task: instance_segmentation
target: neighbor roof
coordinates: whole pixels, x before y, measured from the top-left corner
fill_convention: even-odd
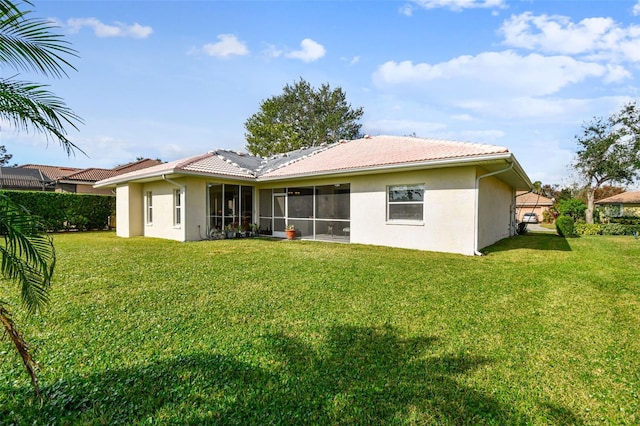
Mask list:
[[[531,192],[520,192],[516,194],[516,206],[553,206],[553,200],[547,197]]]
[[[27,164],[17,167],[23,169],[33,169],[37,170],[47,177],[47,181],[57,181],[65,183],[77,183],[81,182],[92,183],[122,174],[150,167],[156,165],[163,163],[158,160],[147,159],[144,159],[118,166],[112,169],[94,168],[81,169],[79,168],[53,166],[32,164]]]
[[[603,199],[596,201],[596,204],[640,204],[640,191],[629,191],[631,192],[626,192],[619,194]]]
[[[0,188],[38,189],[42,190],[46,184],[50,183],[50,179],[42,174],[40,170],[35,169],[12,167],[0,167]]]
[[[51,180],[54,181],[67,176],[78,172],[83,170],[79,168],[65,167],[54,166],[31,164],[26,164],[24,165],[18,166],[18,168],[33,169],[39,170],[41,172]]]
[[[224,176],[257,181],[346,173],[361,173],[374,170],[432,166],[457,165],[462,162],[477,163],[499,162],[503,168],[505,159],[515,164],[514,179],[519,182],[519,189],[529,189],[530,183],[526,175],[508,149],[504,147],[493,145],[411,137],[385,136],[376,136],[302,149],[265,158],[258,157],[233,151],[215,150],[208,153],[113,177],[97,182],[96,187],[111,186],[130,181],[142,181],[154,179],[161,175],[180,174],[194,174],[208,176]]]

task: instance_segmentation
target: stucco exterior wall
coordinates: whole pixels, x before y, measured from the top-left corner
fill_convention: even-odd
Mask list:
[[[473,243],[474,167],[458,168],[387,174],[354,178],[351,184],[351,242],[414,249],[457,253],[469,255],[473,254]],[[424,221],[420,223],[395,223],[386,219],[387,199],[387,189],[389,185],[402,185],[405,184],[425,184],[424,203]]]
[[[495,177],[488,177],[480,180],[479,187],[478,233],[478,250],[505,238],[514,235],[515,231],[515,194],[510,187]]]
[[[140,184],[130,183],[116,188],[116,215],[119,219],[116,229],[116,235],[122,237],[127,237],[140,236],[144,235],[143,222],[143,210],[142,187]]]
[[[184,226],[185,226],[184,219],[180,225],[174,225],[174,190],[180,189],[176,186],[166,181],[155,181],[157,182],[145,183],[142,188],[144,224],[144,236],[168,239],[179,241],[185,241]],[[152,199],[153,219],[151,223],[148,222],[146,216],[147,204],[146,193],[152,192]]]
[[[206,237],[207,229],[207,180],[200,178],[187,178],[184,182],[186,185],[186,192],[184,205],[188,206],[185,211],[185,218],[184,222],[185,228],[185,237],[187,241],[195,241],[200,240]]]

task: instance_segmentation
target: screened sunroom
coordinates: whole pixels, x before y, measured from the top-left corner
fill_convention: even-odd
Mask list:
[[[261,232],[284,238],[287,226],[293,226],[296,230],[296,237],[306,239],[329,240],[349,242],[350,238],[350,184],[344,183],[330,185],[286,187],[259,189],[259,224]]]

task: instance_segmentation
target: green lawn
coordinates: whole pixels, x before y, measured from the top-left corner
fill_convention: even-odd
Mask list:
[[[46,398],[43,406],[35,399],[26,373],[7,339],[0,340],[0,424],[500,424],[639,424],[640,415],[640,241],[630,237],[585,237],[566,240],[554,235],[534,233],[506,240],[488,249],[485,257],[471,257],[358,245],[244,239],[182,243],[152,239],[118,239],[111,233],[54,235],[59,259],[50,308],[38,317],[25,318],[15,306],[15,319],[32,345],[41,367],[40,383]]]

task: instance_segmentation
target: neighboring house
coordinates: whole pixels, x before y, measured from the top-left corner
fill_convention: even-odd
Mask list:
[[[531,190],[531,182],[513,155],[507,148],[491,145],[409,137],[376,136],[295,151],[265,159],[231,151],[219,150],[98,181],[96,188],[115,188],[118,221],[117,234],[122,237],[145,236],[185,241],[205,239],[211,233],[226,227],[258,223],[262,232],[284,238],[286,225],[296,226],[298,238],[338,241],[474,255],[480,249],[517,233],[515,191]]]
[[[51,179],[38,170],[24,169],[13,167],[0,167],[0,189],[9,190],[31,190],[40,191],[51,190],[50,187]]]
[[[536,214],[538,221],[543,222],[543,212],[549,210],[554,204],[553,200],[544,196],[531,192],[518,192],[516,195],[517,217],[519,222],[523,220],[523,215],[526,213],[532,213]]]
[[[113,191],[107,188],[98,189],[94,188],[94,184],[98,181],[126,173],[157,165],[162,164],[159,160],[145,159],[119,166],[112,169],[92,168],[83,169],[77,168],[30,164],[20,166],[16,169],[24,169],[37,170],[48,178],[47,190],[54,190],[60,192],[113,195]]]
[[[615,195],[595,202],[596,205],[604,207],[605,211],[605,216],[609,217],[632,216],[640,216],[640,191],[631,191]]]

